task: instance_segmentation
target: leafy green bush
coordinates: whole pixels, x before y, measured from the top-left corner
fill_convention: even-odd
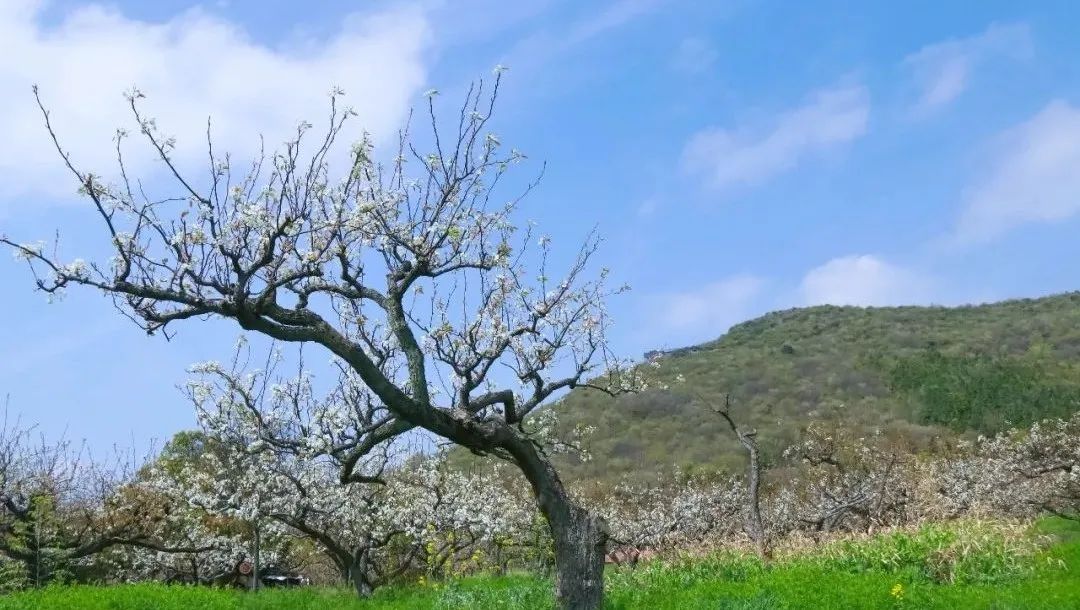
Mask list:
[[[976,430],[987,433],[998,432],[1010,426],[1024,426],[1042,418],[1067,416],[1080,408],[1080,385],[1067,365],[1034,355],[945,354],[936,349],[930,349],[912,356],[899,359],[889,370],[890,386],[917,401],[917,416],[920,423],[947,426],[957,430]]]
[[[23,563],[0,558],[0,594],[4,594],[23,589],[28,586],[31,582],[25,566]]]

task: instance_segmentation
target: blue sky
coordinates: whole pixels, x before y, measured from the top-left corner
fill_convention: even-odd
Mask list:
[[[375,137],[392,133],[425,90],[436,86],[449,106],[468,83],[500,63],[509,66],[497,126],[503,141],[548,164],[543,185],[525,203],[524,214],[570,249],[595,225],[607,239],[600,257],[634,290],[611,304],[619,322],[614,345],[626,356],[715,338],[731,324],[772,309],[820,303],[868,305],[979,302],[1077,289],[1080,217],[1080,10],[1071,2],[834,2],[618,0],[604,2],[471,0],[400,2],[329,2],[239,1],[195,3],[182,1],[88,3],[75,0],[0,0],[0,125],[9,137],[0,154],[0,233],[25,241],[51,238],[59,228],[66,254],[91,257],[101,251],[96,227],[49,148],[28,87],[37,81],[69,149],[84,165],[109,171],[111,131],[127,121],[120,93],[137,84],[165,130],[175,133],[194,159],[207,115],[213,116],[221,145],[243,155],[263,132],[271,142],[301,119],[323,116],[326,90],[340,84]],[[1,260],[0,394],[10,394],[12,409],[52,433],[87,438],[93,446],[141,444],[192,424],[191,410],[175,388],[190,362],[225,356],[237,335],[230,324],[186,324],[172,343],[144,336],[98,295],[74,290],[62,302],[46,305],[22,266],[7,256]],[[134,162],[153,181],[156,167]]]

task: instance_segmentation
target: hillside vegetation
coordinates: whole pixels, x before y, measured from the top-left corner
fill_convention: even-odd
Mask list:
[[[991,433],[1046,417],[1066,415],[1080,408],[1080,292],[975,306],[866,308],[823,306],[775,312],[738,325],[715,341],[654,355],[646,370],[668,389],[611,399],[594,391],[574,391],[556,406],[563,426],[593,425],[597,429],[585,442],[594,459],[584,462],[568,458],[561,464],[571,479],[613,481],[625,476],[642,480],[674,465],[692,473],[738,468],[743,460],[736,440],[709,406],[722,404],[728,395],[739,423],[757,428],[766,457],[774,462],[812,420],[853,428],[861,434],[883,433],[911,451],[932,448],[963,434]]]

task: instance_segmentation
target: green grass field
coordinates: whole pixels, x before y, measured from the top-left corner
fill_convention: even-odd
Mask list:
[[[1054,544],[1018,563],[992,536],[972,545],[969,538],[959,538],[945,527],[928,527],[915,534],[895,534],[764,565],[752,559],[731,555],[609,571],[607,607],[614,609],[863,609],[948,609],[973,608],[1003,610],[1063,609],[1080,608],[1080,524],[1059,520],[1045,520],[1036,527],[1036,533],[1053,536]],[[105,587],[71,586],[24,592],[0,598],[0,609],[64,608],[94,610],[177,609],[221,610],[246,609],[471,609],[551,608],[550,581],[524,574],[498,577],[474,577],[442,583],[381,589],[372,600],[359,601],[346,591],[322,589],[270,590],[253,593],[196,587],[171,587],[151,584]]]

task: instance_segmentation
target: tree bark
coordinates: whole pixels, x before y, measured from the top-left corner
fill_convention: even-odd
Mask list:
[[[568,495],[554,467],[527,439],[508,448],[532,487],[540,509],[548,524],[554,543],[556,569],[555,582],[556,606],[563,610],[596,610],[602,607],[604,590],[603,571],[608,535],[607,524],[602,518],[577,505]]]
[[[748,477],[748,528],[755,545],[758,556],[763,560],[767,560],[770,554],[760,508],[760,496],[761,468],[759,452],[756,442],[752,435],[739,431],[737,435],[749,454]]]
[[[760,460],[760,454],[756,439],[757,431],[740,428],[731,416],[729,411],[731,405],[730,396],[726,396],[723,408],[713,409],[725,420],[748,454],[747,493],[747,522],[745,528],[755,544],[757,554],[763,561],[769,559],[770,553],[768,542],[760,509],[760,492],[762,468]]]
[[[365,571],[361,565],[353,564],[348,569],[345,575],[346,580],[354,589],[359,598],[366,598],[371,596],[374,591],[374,587],[366,576]]]
[[[369,575],[369,559],[367,550],[361,550],[353,552],[347,552],[339,548],[332,551],[334,560],[340,571],[345,584],[353,588],[359,598],[367,598],[372,595],[376,587]]]
[[[260,587],[260,551],[261,553],[260,526],[256,521],[254,528],[254,548],[252,570],[252,590],[258,590]]]
[[[554,541],[556,560],[556,596],[558,608],[566,609],[600,609],[603,601],[603,582],[604,560],[608,535],[606,525],[602,519],[568,500],[564,500],[565,505],[550,513],[545,513]]]

